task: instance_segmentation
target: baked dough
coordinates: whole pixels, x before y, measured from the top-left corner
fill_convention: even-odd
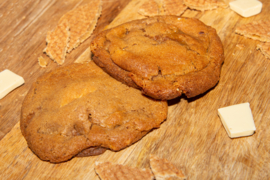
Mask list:
[[[223,46],[214,28],[207,26],[196,18],[186,18],[175,16],[156,16],[144,19],[132,21],[102,32],[95,36],[90,46],[95,63],[116,79],[132,87],[140,89],[145,94],[156,99],[167,100],[181,96],[183,92],[188,98],[196,96],[205,92],[217,84],[219,80],[221,67],[224,60]]]
[[[23,103],[20,125],[21,125],[21,131],[27,142],[29,147],[40,159],[52,162],[61,162],[66,161],[75,156],[85,156],[101,154],[107,149],[118,151],[141,139],[146,134],[154,128],[158,128],[162,122],[166,119],[167,113],[167,102],[154,100],[142,95],[139,90],[129,87],[114,79],[107,74],[92,62],[84,64],[74,64],[56,69],[38,78],[29,91]]]

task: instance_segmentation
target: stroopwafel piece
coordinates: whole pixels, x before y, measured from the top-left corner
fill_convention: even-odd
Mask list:
[[[53,32],[48,32],[46,39],[47,45],[44,51],[49,57],[60,65],[64,63],[66,54],[66,52],[70,52],[77,47],[88,38],[89,38],[93,31],[96,25],[98,19],[101,13],[102,5],[102,0],[92,0],[91,3],[81,6],[72,10],[61,17],[56,28]]]
[[[48,56],[60,65],[64,63],[65,58],[67,49],[67,44],[69,40],[70,35],[69,28],[69,24],[67,20],[65,20],[58,24],[55,30],[53,31],[49,31],[46,38],[47,45],[45,49],[44,50]]]
[[[159,15],[159,8],[157,2],[154,0],[148,0],[150,1],[146,1],[145,4],[144,2],[138,11],[139,14],[146,16],[154,16]]]
[[[88,22],[90,22],[89,27],[88,25],[87,31],[83,34],[81,35],[79,39],[80,43],[84,42],[87,38],[89,38],[92,33],[94,30],[96,26],[98,18],[100,17],[102,9],[102,0],[93,0],[90,5],[85,6],[83,10],[85,13],[87,23]]]
[[[156,180],[186,180],[186,178],[182,171],[178,169],[170,162],[166,159],[162,159],[157,157],[153,155],[150,155],[150,163],[151,169],[154,174]]]
[[[262,53],[266,58],[270,59],[270,43],[261,43],[257,45],[257,49],[260,49]]]
[[[187,8],[187,7],[183,2],[183,0],[159,0],[162,2],[164,9],[164,15],[175,15],[180,16]]]
[[[152,180],[155,178],[154,177],[150,169],[147,168],[145,169],[134,168],[118,164],[113,164],[109,162],[105,162],[101,163],[100,162],[96,162],[95,170],[96,172],[99,176],[101,180],[131,180],[129,179],[136,180]]]
[[[219,7],[226,8],[229,6],[224,2],[221,0],[184,0],[184,4],[188,6],[189,8],[198,10],[202,11],[215,9]]]
[[[187,7],[184,3],[183,5],[183,0],[149,0],[151,1],[146,1],[140,8],[138,12],[143,15],[146,16],[150,16],[148,17],[159,15],[175,15],[179,16],[184,13],[184,12],[187,8]]]
[[[246,24],[240,26],[236,28],[235,32],[238,34],[242,35],[249,38],[256,40],[259,40],[263,42],[270,42],[270,21],[269,19],[267,20],[262,20],[256,21]]]
[[[93,0],[92,2],[82,6],[81,6],[69,12],[63,16],[62,17],[59,22],[60,23],[63,21],[67,20],[69,22],[70,26],[70,39],[67,52],[70,52],[77,47],[90,36],[94,29],[96,25],[97,20],[101,13],[101,8],[102,8],[101,4],[101,0]]]

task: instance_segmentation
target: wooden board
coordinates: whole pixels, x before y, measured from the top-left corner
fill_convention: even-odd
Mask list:
[[[19,123],[0,141],[0,179],[90,179],[99,180],[94,171],[94,161],[109,161],[128,165],[134,167],[149,167],[149,154],[154,154],[168,159],[185,173],[189,179],[270,179],[270,130],[270,92],[270,60],[265,58],[256,48],[258,42],[233,33],[235,28],[242,24],[269,17],[270,1],[263,0],[263,10],[259,15],[248,18],[243,18],[229,9],[220,9],[202,12],[190,10],[186,11],[183,16],[198,18],[206,24],[216,28],[224,46],[225,54],[225,61],[222,68],[220,83],[215,87],[199,97],[188,99],[182,97],[169,101],[169,112],[167,120],[157,129],[145,136],[142,140],[123,150],[118,152],[107,151],[103,154],[98,156],[82,158],[75,158],[67,162],[59,164],[53,164],[42,161],[35,156],[27,146],[26,142],[20,133]],[[253,136],[233,139],[229,138],[217,114],[217,109],[222,107],[245,102],[250,103],[257,130]],[[107,28],[135,19],[143,18],[136,13],[143,0],[133,0],[128,4]],[[90,50],[86,50],[80,58],[87,59]]]

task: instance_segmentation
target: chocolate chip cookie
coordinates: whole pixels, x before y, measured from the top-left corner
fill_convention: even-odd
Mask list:
[[[85,156],[101,154],[107,149],[118,151],[141,139],[145,135],[154,128],[158,128],[162,122],[166,119],[167,113],[167,102],[154,100],[142,95],[140,91],[124,84],[114,79],[97,66],[93,61],[87,64],[72,64],[65,67],[61,67],[42,76],[33,84],[24,101],[22,107],[21,122],[20,120],[21,131],[27,142],[29,147],[40,159],[52,162],[61,162],[66,161],[75,156]]]
[[[139,20],[135,20],[102,32],[95,36],[90,46],[95,63],[116,79],[128,85],[142,90],[143,93],[156,99],[169,100],[185,94],[188,98],[196,96],[205,92],[216,85],[219,80],[221,68],[224,60],[224,55],[222,43],[214,28],[206,25],[197,19],[174,16],[158,16]]]

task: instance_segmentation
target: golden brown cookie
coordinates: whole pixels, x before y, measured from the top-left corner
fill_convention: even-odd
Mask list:
[[[139,140],[153,128],[158,128],[162,122],[166,119],[167,113],[167,102],[154,100],[142,95],[138,90],[127,86],[119,82],[112,78],[92,62],[83,64],[72,64],[68,66],[56,69],[38,78],[32,86],[25,99],[22,106],[21,123],[21,130],[30,148],[40,159],[52,162],[61,162],[66,161],[77,155],[80,156],[94,155],[102,153],[107,149],[117,151],[126,147]]]
[[[132,21],[102,32],[95,37],[90,45],[93,56],[93,60],[101,67],[112,76],[118,80],[125,83],[130,86],[141,89],[144,94],[157,99],[167,100],[175,98],[184,94],[189,98],[205,92],[217,84],[220,74],[221,67],[224,60],[223,46],[214,28],[207,26],[197,19],[193,18],[185,18],[174,16],[157,16],[155,17]]]

